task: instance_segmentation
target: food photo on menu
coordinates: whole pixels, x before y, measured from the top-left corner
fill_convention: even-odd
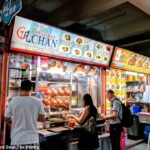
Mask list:
[[[148,69],[150,66],[150,59],[149,58],[145,58],[145,60],[143,62],[143,69]]]
[[[99,42],[99,43],[96,44],[95,47],[96,50],[103,50],[109,52],[111,52],[112,48],[112,46],[111,45],[107,45]]]
[[[89,59],[93,59],[93,52],[91,51],[85,51],[84,53],[84,57]]]
[[[103,49],[103,45],[101,43],[97,43],[95,46],[96,49],[98,50],[102,50]]]
[[[81,45],[85,44],[84,43],[84,38],[82,37],[78,37],[75,39],[75,43]]]
[[[121,56],[121,62],[125,62],[127,58],[127,57],[126,53],[123,53],[122,51]]]
[[[69,42],[71,41],[71,35],[68,33],[64,33],[63,36],[63,40]]]
[[[135,65],[136,67],[140,67],[141,68],[143,64],[143,57],[139,55]]]
[[[137,59],[137,55],[132,53],[131,54],[129,57],[128,61],[128,65],[135,66],[136,61]]]
[[[108,56],[104,56],[103,59],[103,61],[107,63],[109,59]]]
[[[61,51],[59,52],[65,53],[69,53],[70,51],[70,47],[69,46],[61,45],[59,49]]]
[[[102,57],[101,54],[96,54],[95,57],[96,60],[101,60]]]
[[[110,58],[109,57],[112,52],[112,48],[114,48],[110,45],[104,44],[105,43],[95,42],[94,47],[94,54],[93,58],[95,62],[101,63],[104,64],[108,64]]]
[[[107,45],[106,48],[106,49],[109,53],[110,51],[111,53],[112,47],[111,45]]]
[[[112,66],[116,67],[119,68],[117,67],[121,68],[125,68],[125,65],[126,67],[128,63],[128,59],[129,57],[127,52],[122,50],[123,49],[117,48],[116,50],[115,48],[114,57],[112,61]]]
[[[82,54],[81,49],[77,48],[73,48],[72,53],[74,56],[81,56]]]
[[[107,64],[109,60],[109,57],[103,52],[99,53],[101,52],[97,53],[96,53],[94,57],[94,59],[95,61],[100,63]]]

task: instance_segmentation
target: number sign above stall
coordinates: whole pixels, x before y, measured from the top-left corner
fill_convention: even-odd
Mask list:
[[[109,64],[113,49],[113,46],[106,44],[75,34],[50,26],[33,21],[23,18],[16,16],[15,21],[12,38],[11,43],[11,50],[15,50],[16,51],[42,55],[53,57],[60,58],[67,60],[69,60],[86,63],[101,66],[108,66]]]
[[[131,71],[143,73],[148,74],[150,74],[150,58],[127,50],[119,48],[116,48],[114,52],[113,58],[111,63],[111,67],[118,68]]]

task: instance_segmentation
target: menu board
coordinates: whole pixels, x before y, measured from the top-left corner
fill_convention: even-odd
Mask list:
[[[120,48],[116,48],[114,52],[113,58],[111,63],[111,67],[118,68],[126,70],[138,72],[148,74],[150,74],[150,58],[127,50]]]
[[[79,62],[83,62],[91,64],[99,65],[104,66],[108,66],[109,64],[113,49],[113,46],[106,44],[75,34],[65,31],[59,29],[51,26],[46,25],[17,16],[15,19],[15,21],[12,38],[11,43],[11,50],[34,53],[39,54],[46,54],[47,56],[51,56]]]
[[[126,78],[125,71],[117,69],[115,69],[109,68],[111,69],[107,69],[106,72],[106,90],[112,89],[117,97],[123,101],[126,99]]]
[[[124,103],[126,99],[126,82],[125,71],[117,69],[115,69],[109,68],[111,69],[107,69],[106,72],[106,91],[109,91],[107,90],[112,89],[117,97]],[[107,114],[110,114],[110,109],[111,105],[110,101],[106,99],[106,106]]]

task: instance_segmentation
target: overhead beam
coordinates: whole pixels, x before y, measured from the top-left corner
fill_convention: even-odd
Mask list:
[[[127,47],[135,45],[133,46],[137,45],[140,45],[144,43],[149,43],[150,41],[150,39],[147,39],[143,40],[132,42],[125,44],[120,45],[118,46]]]
[[[101,13],[119,5],[123,4],[124,3],[128,1],[126,0],[91,0],[84,0],[80,1],[71,1],[65,5],[60,8],[55,10],[56,11],[51,12],[49,16],[46,21],[56,25],[62,25],[63,27],[68,26],[80,20],[88,17],[93,16],[99,13]]]
[[[134,36],[145,33],[149,32],[150,30],[149,25],[150,27],[150,20],[141,20],[140,22],[138,21],[131,22],[130,24],[126,23],[128,24],[124,24],[120,26],[113,27],[113,31],[111,28],[106,30],[105,33],[105,37],[103,37],[104,40],[109,42],[113,42],[118,40],[120,39],[124,39],[129,37]]]

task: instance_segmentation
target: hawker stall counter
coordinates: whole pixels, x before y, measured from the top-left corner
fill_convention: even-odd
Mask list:
[[[60,143],[61,149],[63,145],[66,148],[68,148],[72,140],[73,141],[77,143],[78,143],[78,138],[81,132],[81,131],[80,127],[75,127],[77,128],[73,127],[64,126],[60,126],[58,127],[53,127],[48,129],[44,129],[38,130],[40,142],[40,145],[45,148],[45,147],[49,147],[49,148],[51,147],[56,148],[58,145],[58,140],[61,144]],[[105,125],[104,120],[98,120],[97,129],[99,135],[100,136],[98,137],[103,139],[103,135],[105,139],[106,138],[106,134],[104,133],[103,132],[104,127],[106,124]],[[109,134],[107,136],[109,139]]]

